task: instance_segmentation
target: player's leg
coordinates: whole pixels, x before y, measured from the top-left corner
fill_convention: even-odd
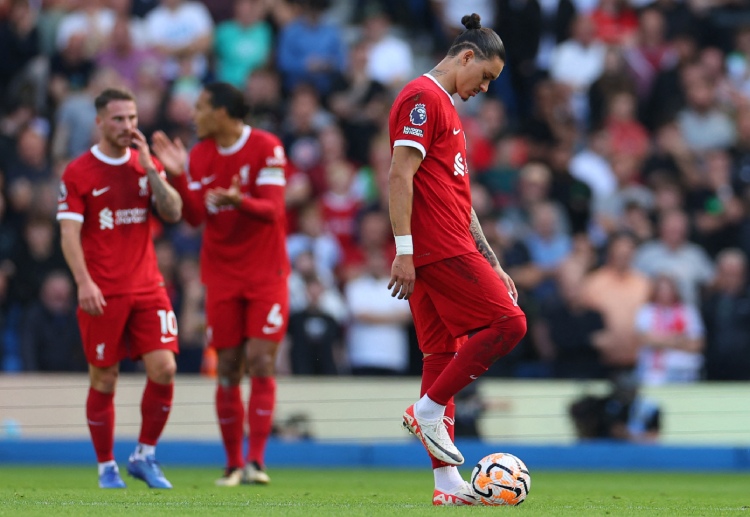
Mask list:
[[[442,322],[434,306],[424,290],[418,286],[410,300],[419,346],[423,353],[422,377],[420,397],[424,396],[427,391],[450,362],[465,338],[454,338]],[[456,466],[443,462],[430,454],[433,471],[434,482],[433,505],[463,505],[476,504],[472,490],[466,490],[466,483],[461,476]],[[433,416],[433,419],[440,419],[446,430],[449,441],[453,440],[455,405],[451,399],[444,410]],[[418,410],[419,402],[414,405],[415,419],[420,420],[422,416]]]
[[[244,375],[245,363],[244,347],[238,345],[231,348],[221,348],[217,350],[217,386],[215,396],[215,406],[226,456],[226,465],[224,475],[216,481],[217,486],[238,486],[242,481],[244,463],[243,450],[245,414],[241,393],[240,384]]]
[[[175,355],[178,350],[178,336],[177,321],[169,300],[163,289],[152,293],[134,296],[134,307],[127,325],[126,332],[130,339],[131,355],[132,359],[143,359],[147,378],[141,401],[141,427],[137,446],[129,458],[128,473],[134,477],[145,481],[150,488],[172,488],[171,483],[166,479],[156,458],[156,446],[166,424],[171,410],[176,369]]]
[[[128,313],[127,301],[122,297],[108,297],[108,304],[104,309],[104,314],[100,316],[92,316],[79,309],[77,315],[85,355],[89,364],[90,386],[86,403],[86,414],[89,429],[98,464],[99,486],[103,488],[124,488],[125,484],[120,476],[118,467],[114,457],[114,439],[115,417],[114,397],[119,370],[119,361],[126,356],[125,351],[121,346],[121,336]]]
[[[413,294],[409,301],[419,345],[423,355],[423,390],[428,389],[439,375],[455,353],[460,343],[449,331],[442,321],[418,273]],[[453,443],[448,427],[452,425],[452,419],[445,419],[445,405],[439,405],[422,397],[417,403],[407,408],[404,414],[404,427],[417,436],[433,458],[451,465],[459,465],[463,463],[463,458]]]
[[[279,345],[283,338],[288,324],[288,301],[286,288],[277,298],[269,300],[253,300],[248,304],[246,335],[250,336],[246,344],[247,364],[251,384],[248,408],[249,446],[245,471],[245,482],[252,483],[266,484],[271,481],[265,470],[265,451],[271,432],[276,399],[275,365]]]
[[[494,362],[511,352],[526,333],[526,320],[524,314],[509,295],[505,286],[496,273],[479,253],[472,253],[442,261],[429,266],[426,272],[428,289],[432,300],[446,325],[453,335],[458,336],[477,330],[464,344],[427,392],[426,398],[440,405],[446,405],[454,395],[485,373]]]
[[[245,301],[224,289],[206,286],[206,311],[208,326],[207,335],[208,343],[217,353],[217,383],[215,395],[215,407],[226,457],[224,475],[215,481],[217,486],[237,486],[241,482],[244,464],[243,447],[245,414],[241,395],[240,384],[245,372],[245,357],[243,345],[243,317],[245,309]]]

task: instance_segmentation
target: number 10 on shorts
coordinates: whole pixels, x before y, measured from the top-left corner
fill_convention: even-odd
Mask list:
[[[178,331],[176,315],[173,310],[158,310],[157,314],[160,320],[161,332],[162,335],[168,335],[176,336]]]

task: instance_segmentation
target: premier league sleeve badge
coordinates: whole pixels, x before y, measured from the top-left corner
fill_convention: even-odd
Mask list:
[[[411,111],[409,116],[411,124],[415,126],[420,126],[426,123],[427,119],[427,113],[425,105],[420,103],[415,105],[415,106]]]

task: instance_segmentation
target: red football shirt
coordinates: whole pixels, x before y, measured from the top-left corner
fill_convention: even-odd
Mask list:
[[[240,139],[229,148],[220,148],[213,139],[206,139],[198,143],[190,152],[187,174],[172,180],[185,201],[183,213],[186,220],[196,226],[205,221],[201,255],[202,280],[206,285],[219,288],[245,286],[251,288],[259,295],[277,293],[279,289],[286,289],[290,265],[286,248],[285,189],[288,166],[284,150],[278,138],[265,131],[245,126]],[[238,175],[244,200],[239,208],[208,206],[205,201],[205,191],[215,188],[230,188],[233,177]]]
[[[69,219],[82,222],[81,242],[87,267],[92,278],[105,296],[110,295],[148,292],[165,283],[158,269],[151,233],[152,204],[151,199],[152,193],[145,169],[138,163],[138,150],[128,149],[126,155],[118,159],[106,156],[95,145],[91,150],[71,162],[64,171],[60,187],[57,220]],[[162,171],[162,166],[154,159],[157,170]]]
[[[426,74],[407,84],[396,99],[390,112],[389,125],[391,146],[412,146],[421,152],[423,160],[414,178],[414,190],[411,226],[414,249],[414,263],[417,267],[448,258],[478,251],[469,230],[471,215],[471,200],[470,183],[466,158],[466,141],[462,126],[451,96],[433,77]]]

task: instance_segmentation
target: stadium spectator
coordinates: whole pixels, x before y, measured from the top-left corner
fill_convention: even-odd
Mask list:
[[[611,134],[603,127],[594,127],[588,134],[586,145],[572,157],[569,167],[571,175],[588,186],[592,193],[594,207],[603,199],[613,195],[617,187],[617,181],[610,162],[611,154]]]
[[[21,236],[21,240],[10,259],[13,264],[9,287],[10,295],[14,301],[23,307],[27,307],[39,298],[44,278],[53,271],[65,269],[65,262],[59,246],[59,238],[54,223],[47,214],[33,214],[26,219]]]
[[[347,136],[347,154],[355,163],[362,164],[367,163],[371,142],[380,129],[378,122],[390,98],[390,94],[384,85],[372,78],[368,71],[367,43],[359,40],[350,47],[348,64],[344,72],[335,79],[329,99],[329,106],[332,114],[337,117],[340,125]]]
[[[38,118],[33,121],[22,130],[17,137],[17,149],[14,160],[9,163],[6,170],[4,181],[11,183],[20,178],[24,178],[34,183],[40,183],[48,181],[52,178],[53,171],[48,161],[48,145],[50,129],[46,119]]]
[[[487,371],[492,364],[513,350],[527,330],[524,314],[517,306],[517,293],[512,280],[502,268],[486,240],[471,204],[470,183],[466,168],[466,141],[452,95],[457,93],[463,101],[487,90],[491,81],[498,78],[504,67],[506,54],[502,41],[492,29],[482,27],[477,13],[460,19],[466,29],[454,41],[443,60],[428,73],[407,84],[395,100],[389,119],[389,131],[393,152],[389,181],[390,214],[397,250],[388,287],[400,299],[409,299],[423,361],[421,398],[404,412],[404,426],[421,439],[431,456],[435,483],[433,505],[470,505],[479,503],[455,467],[465,461],[453,443],[451,435],[454,395]]]
[[[605,371],[597,342],[602,338],[604,327],[604,320],[599,312],[586,306],[582,293],[583,269],[565,265],[558,270],[557,283],[560,296],[548,299],[540,305],[540,313],[530,328],[534,345],[541,360],[546,363],[552,376],[560,378],[603,378]]]
[[[594,129],[603,126],[607,116],[607,107],[612,95],[624,91],[635,92],[636,88],[623,54],[623,50],[619,47],[609,46],[606,50],[602,73],[591,84],[588,90],[588,119],[589,129]]]
[[[217,26],[214,39],[214,54],[216,58],[216,76],[218,80],[227,82],[242,90],[249,75],[254,71],[266,65],[271,55],[272,49],[272,30],[269,24],[265,21],[266,9],[266,4],[264,0],[235,0],[234,5],[234,18],[221,23]]]
[[[552,79],[568,87],[571,91],[572,108],[578,119],[582,122],[587,118],[587,102],[586,95],[592,83],[601,75],[604,68],[606,53],[606,47],[602,42],[595,39],[595,27],[591,18],[587,15],[579,15],[572,21],[571,37],[558,44],[552,52],[550,59],[550,75]]]
[[[717,271],[715,280],[703,301],[702,309],[706,327],[705,370],[707,379],[729,381],[750,380],[750,292],[748,288],[747,267],[747,257],[741,250],[730,248],[722,251],[717,258]]]
[[[62,52],[71,45],[71,40],[80,38],[84,44],[84,53],[86,57],[90,58],[106,47],[115,22],[116,14],[107,4],[106,0],[74,0],[68,5],[71,9],[60,21],[56,34],[56,46],[58,51]]]
[[[28,1],[15,1],[10,3],[9,12],[6,18],[0,20],[0,100],[0,106],[12,106],[11,100],[16,98],[27,69],[31,62],[39,53],[39,32],[37,26],[37,14]]]
[[[331,232],[325,230],[322,212],[319,202],[313,201],[302,208],[299,213],[299,231],[287,236],[287,246],[290,259],[293,263],[301,253],[310,252],[313,257],[317,275],[325,285],[332,286],[335,282],[337,268],[341,265],[344,255],[338,240]]]
[[[730,116],[718,107],[716,86],[710,82],[701,68],[697,72],[695,77],[684,76],[687,105],[677,114],[677,121],[681,132],[687,144],[695,151],[704,151],[709,149],[730,147],[734,142],[736,137],[735,128]]]
[[[107,46],[103,46],[96,55],[96,63],[99,68],[111,68],[118,73],[128,88],[135,90],[138,85],[139,75],[146,66],[152,65],[159,66],[160,60],[156,53],[147,48],[140,47],[135,45],[133,31],[129,18],[119,17],[115,20]]]
[[[289,320],[289,329],[291,374],[300,375],[336,375],[339,371],[337,364],[340,360],[343,334],[343,327],[331,314],[326,311],[321,301],[327,289],[316,276],[311,275],[304,279],[307,304],[299,310],[291,312]]]
[[[155,458],[156,444],[166,424],[172,404],[177,345],[177,322],[158,270],[150,231],[152,207],[165,221],[173,223],[179,221],[182,204],[179,196],[157,169],[160,165],[153,161],[145,137],[137,129],[137,111],[134,97],[126,91],[109,89],[97,96],[95,102],[100,140],[92,149],[69,164],[62,176],[57,217],[60,222],[63,253],[78,287],[78,318],[90,375],[90,385],[86,406],[86,415],[99,467],[99,487],[104,488],[124,488],[114,456],[114,399],[120,361],[126,357],[144,360],[147,379],[141,404],[141,428],[137,446],[128,463],[128,474],[146,482],[150,488],[172,488]]]
[[[277,65],[283,77],[283,85],[286,92],[292,92],[300,83],[311,83],[321,97],[327,97],[331,90],[335,76],[344,71],[346,56],[340,28],[323,20],[323,13],[330,5],[330,0],[304,0],[300,2],[301,12],[295,19],[283,27],[279,33],[277,45]]]
[[[673,65],[677,58],[675,51],[666,40],[666,22],[663,14],[657,8],[647,8],[639,13],[639,22],[635,45],[624,48],[624,57],[627,63],[629,71],[635,80],[635,91],[639,100],[643,101],[649,97],[655,79],[659,72]]]
[[[692,189],[689,193],[687,201],[688,207],[692,214],[696,243],[703,247],[710,256],[715,257],[721,249],[738,247],[741,227],[741,223],[746,219],[746,211],[740,198],[735,192],[731,176],[731,159],[729,153],[721,148],[704,153],[704,165],[702,172],[703,184],[699,187]]]
[[[682,300],[688,304],[694,304],[698,302],[701,287],[707,284],[713,279],[714,267],[706,252],[699,246],[688,240],[688,226],[689,222],[686,214],[678,209],[661,214],[659,222],[658,238],[639,246],[632,265],[639,271],[649,276],[654,277],[659,274],[672,274],[677,282]]]
[[[203,3],[193,0],[160,0],[159,5],[147,14],[145,20],[145,33],[148,45],[154,48],[166,61],[162,69],[163,76],[169,81],[178,77],[182,64],[186,67],[191,75],[200,79],[204,78],[209,71],[207,55],[211,49],[213,38],[213,19]]]
[[[413,57],[411,48],[404,40],[393,33],[391,22],[387,13],[379,9],[375,9],[367,15],[363,23],[364,42],[367,48],[367,74],[373,80],[390,88],[398,88],[402,86],[409,80],[413,78]]]
[[[667,275],[658,275],[652,283],[652,295],[650,301],[637,311],[635,323],[640,347],[636,369],[636,374],[641,384],[648,386],[670,383],[685,383],[699,380],[703,363],[704,327],[700,314],[696,307],[682,302],[675,281]]]
[[[409,358],[409,340],[407,325],[412,319],[408,304],[401,300],[391,297],[387,287],[390,279],[387,259],[379,249],[365,255],[365,267],[361,274],[349,280],[346,285],[344,292],[349,314],[351,319],[347,328],[346,344],[349,368],[354,375],[371,375],[384,376],[404,374],[408,370]]]
[[[586,306],[602,314],[605,324],[604,333],[594,342],[600,352],[603,364],[612,370],[628,370],[635,365],[638,350],[634,326],[636,311],[648,300],[651,290],[651,284],[645,276],[634,269],[632,263],[637,241],[633,235],[623,232],[612,235],[607,243],[606,261],[601,267],[590,273],[584,278],[581,293]]]
[[[42,281],[38,299],[25,311],[20,331],[21,341],[21,353],[24,371],[63,372],[83,372],[87,370],[87,364],[81,346],[81,337],[76,318],[76,305],[74,295],[74,286],[68,274],[59,270],[50,272]]]
[[[288,280],[290,265],[286,245],[285,188],[289,167],[284,149],[278,137],[243,123],[248,110],[242,92],[228,83],[217,82],[204,87],[196,104],[194,121],[199,141],[188,154],[180,140],[169,140],[164,132],[154,133],[154,148],[185,203],[184,216],[193,227],[205,224],[201,253],[201,278],[206,287],[206,311],[208,344],[217,352],[216,410],[226,456],[225,474],[215,482],[219,486],[238,486],[241,482],[267,484],[271,481],[265,470],[265,450],[270,433],[276,398],[275,366],[278,349],[288,327],[289,307]],[[245,413],[240,387],[246,372],[250,378],[250,396]],[[245,414],[250,428],[248,454],[243,456]]]

